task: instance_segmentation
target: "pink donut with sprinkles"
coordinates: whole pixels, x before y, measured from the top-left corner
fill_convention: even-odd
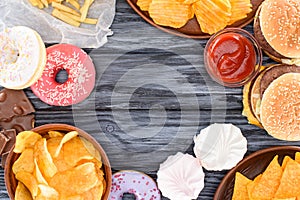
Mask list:
[[[110,194],[109,199],[112,200],[122,200],[124,193],[130,193],[134,195],[136,199],[137,200],[160,200],[161,198],[160,192],[158,189],[156,184],[152,178],[145,174],[137,171],[121,171],[114,174],[113,173],[112,181],[112,185]]]
[[[31,86],[32,92],[44,102],[50,105],[61,106],[66,106],[78,103],[82,101],[88,97],[92,91],[94,87],[95,83],[95,68],[93,63],[90,57],[81,49],[73,45],[67,44],[59,44],[48,47],[46,50],[47,54],[47,60],[46,65],[41,78],[37,82]],[[59,83],[56,81],[56,77],[59,71],[64,70],[67,72],[68,76],[67,80],[63,83]]]

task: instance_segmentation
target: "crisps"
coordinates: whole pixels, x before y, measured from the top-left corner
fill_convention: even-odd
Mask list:
[[[151,4],[152,0],[137,0],[137,4],[140,8],[140,9],[144,11],[148,11],[150,6],[150,2]]]
[[[42,174],[47,178],[53,177],[56,172],[57,172],[57,168],[55,165],[49,152],[48,152],[46,139],[45,138],[41,138],[35,145],[34,150],[36,160]]]
[[[30,173],[21,171],[16,174],[15,175],[16,179],[24,184],[26,187],[30,192],[33,197],[36,197],[38,193],[38,184],[36,178]]]
[[[68,196],[79,194],[87,191],[97,185],[98,181],[94,163],[89,162],[78,166],[72,169],[67,171],[59,172],[51,179],[49,185],[54,188],[61,194],[65,196],[70,195]],[[69,183],[77,183],[70,187]]]
[[[200,25],[201,30],[205,33],[212,34],[217,32],[225,28],[230,20],[231,14],[231,5],[229,0],[200,0],[193,4],[195,9],[195,13],[197,20]]]
[[[26,132],[30,135],[37,139],[28,138],[26,134],[20,137],[19,145],[22,152],[18,159],[14,162],[13,169],[14,173],[19,185],[15,197],[18,200],[36,199],[39,200],[55,200],[59,199],[68,200],[84,200],[91,199],[100,200],[106,189],[106,182],[104,177],[104,173],[102,169],[102,163],[100,154],[93,145],[87,140],[79,136],[77,131],[73,131],[66,134],[56,131],[50,131],[42,137],[38,133],[30,132]],[[40,137],[36,137],[37,133]],[[58,153],[58,156],[54,156]]]
[[[39,134],[31,131],[22,131],[24,132],[20,132],[16,137],[16,143],[13,151],[16,153],[22,153],[25,148],[32,148],[37,141],[43,137]]]
[[[18,183],[15,194],[15,200],[32,200],[31,194],[30,192],[25,186],[22,182],[18,182]]]
[[[237,21],[238,21],[247,17],[247,13],[248,15],[252,10],[252,5],[250,0],[230,0],[231,7],[232,7],[231,11],[231,15],[230,20],[228,23],[229,26]]]
[[[78,133],[77,131],[72,131],[70,132],[69,132],[63,136],[63,137],[54,155],[54,157],[57,157],[58,156],[63,145],[63,144],[67,142],[73,138],[77,137]]]
[[[191,19],[194,15],[193,10],[191,5],[189,5],[183,4],[176,0],[152,0],[152,1],[149,8],[149,13],[151,17],[155,23],[164,26],[168,26],[176,28],[179,28],[185,25],[189,19]]]
[[[156,24],[164,26],[169,26],[175,28],[180,28],[184,26],[188,21],[196,15],[196,18],[200,26],[202,32],[210,34],[213,34],[223,29],[227,26],[247,17],[248,14],[252,11],[252,7],[251,0],[137,0],[137,6],[139,6],[142,11],[148,11],[150,16]]]
[[[262,174],[258,175],[257,178],[256,176],[254,180],[247,185],[247,190],[249,199],[252,200],[256,200],[252,197],[252,193],[254,189],[255,185],[257,185],[257,184],[260,180],[262,176]]]
[[[28,173],[33,173],[34,167],[34,155],[33,150],[32,148],[29,148],[25,149],[18,159],[15,161],[12,167],[12,170],[14,174],[16,174],[21,171],[30,172]]]

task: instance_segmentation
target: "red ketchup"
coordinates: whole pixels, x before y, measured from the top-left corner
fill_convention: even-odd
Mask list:
[[[256,54],[255,50],[251,41],[244,36],[236,33],[226,33],[216,37],[209,45],[207,49],[207,67],[210,74],[221,82],[228,83],[238,83],[248,78],[248,76],[252,74],[255,69],[256,61]]]

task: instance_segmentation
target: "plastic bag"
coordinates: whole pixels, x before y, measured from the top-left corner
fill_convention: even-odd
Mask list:
[[[50,6],[42,10],[33,6],[26,0],[0,0],[0,32],[6,27],[9,27],[19,25],[27,26],[37,31],[41,36],[45,43],[67,43],[75,45],[82,48],[97,48],[103,45],[107,42],[107,36],[113,35],[110,29],[112,23],[115,15],[115,0],[95,0],[91,6],[88,15],[92,18],[98,18],[98,23],[95,25],[83,24],[79,27],[74,27],[51,16],[52,7]],[[82,0],[78,1],[82,4]]]

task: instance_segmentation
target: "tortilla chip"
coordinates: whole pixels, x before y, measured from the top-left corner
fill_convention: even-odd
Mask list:
[[[248,197],[247,185],[252,181],[240,173],[238,171],[235,176],[235,181],[233,195],[232,200],[246,200],[250,199]]]

